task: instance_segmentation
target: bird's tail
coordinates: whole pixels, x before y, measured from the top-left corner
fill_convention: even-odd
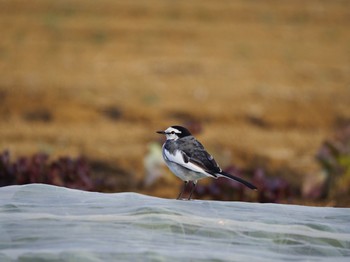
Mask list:
[[[253,190],[257,190],[257,187],[250,183],[244,180],[243,179],[225,172],[220,172],[220,175],[228,178],[239,182],[251,189]]]

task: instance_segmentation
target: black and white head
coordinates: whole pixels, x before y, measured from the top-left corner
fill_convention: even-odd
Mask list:
[[[190,136],[191,136],[191,133],[185,128],[181,126],[172,126],[163,131],[157,131],[157,133],[161,134],[165,134],[168,141],[169,140],[176,140],[183,137]]]

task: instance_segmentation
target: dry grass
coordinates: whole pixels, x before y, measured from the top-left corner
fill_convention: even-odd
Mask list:
[[[54,155],[66,154],[73,155],[85,154],[90,157],[112,161],[124,168],[133,169],[140,179],[143,175],[143,158],[148,142],[157,139],[155,130],[195,119],[203,124],[204,130],[200,137],[205,145],[221,157],[223,149],[232,153],[230,160],[240,164],[258,163],[272,170],[292,170],[291,175],[318,172],[314,156],[321,142],[331,134],[335,124],[350,119],[350,1],[119,1],[112,0],[97,1],[56,1],[34,0],[30,1],[0,1],[0,75],[0,149],[9,148],[16,156],[44,150]]]

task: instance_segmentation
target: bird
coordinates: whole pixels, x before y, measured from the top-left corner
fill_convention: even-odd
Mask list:
[[[175,125],[169,127],[163,131],[155,131],[159,134],[162,134],[166,136],[166,140],[162,147],[162,154],[165,162],[169,169],[179,178],[184,181],[184,185],[177,198],[177,199],[181,199],[188,183],[192,182],[193,185],[188,198],[190,201],[198,180],[208,177],[214,178],[223,177],[239,182],[253,190],[257,190],[257,187],[243,179],[223,171],[219,166],[212,155],[208,153],[202,144],[191,134],[189,130],[181,126]]]

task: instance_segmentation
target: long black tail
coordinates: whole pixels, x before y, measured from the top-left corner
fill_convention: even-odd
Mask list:
[[[230,174],[225,172],[222,172],[219,174],[223,176],[239,182],[243,184],[253,190],[257,190],[257,187],[250,183],[236,176],[234,176]]]

